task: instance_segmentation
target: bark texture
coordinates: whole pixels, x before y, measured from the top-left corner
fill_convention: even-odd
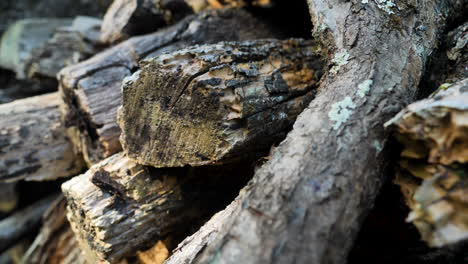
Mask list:
[[[232,192],[227,199],[234,197],[233,187],[239,184],[238,178],[248,173],[240,167],[226,168],[205,168],[198,170],[184,168],[162,169],[157,169],[136,164],[124,155],[119,153],[93,166],[84,174],[70,180],[62,185],[62,189],[68,201],[68,219],[81,247],[90,263],[101,261],[112,263],[119,262],[123,257],[134,256],[140,250],[144,250],[153,245],[156,241],[185,232],[191,225],[211,214],[226,197],[226,193]]]
[[[400,186],[412,211],[408,218],[419,230],[423,238],[429,245],[439,247],[455,243],[468,238],[468,182],[467,176],[468,150],[468,78],[446,89],[442,88],[428,99],[411,104],[387,124],[395,130],[396,136],[404,145],[404,149],[401,155],[403,159],[400,163],[402,169],[396,181]]]
[[[65,197],[61,196],[55,200],[43,215],[43,221],[41,230],[23,257],[21,263],[28,264],[82,264],[87,263],[85,259],[66,218],[66,202]]]
[[[122,131],[121,142],[124,150],[129,157],[139,163],[159,167],[182,167],[186,165],[196,166],[228,163],[269,148],[294,121],[298,114],[304,109],[314,96],[316,85],[322,74],[325,65],[314,42],[295,39],[286,41],[268,40],[237,42],[226,42],[189,48],[140,62],[144,67],[123,82],[123,106],[119,114],[119,120]]]
[[[66,136],[66,132],[60,121],[60,114],[59,105],[61,101],[58,93],[43,95],[15,101],[11,103],[0,105],[0,122],[2,126],[0,130],[0,181],[16,181],[24,179],[33,181],[52,180],[62,177],[68,177],[79,173],[82,169],[84,164],[80,156],[75,154],[71,144]]]
[[[365,214],[371,206],[382,181],[388,154],[383,148],[387,137],[382,125],[414,98],[427,58],[436,46],[438,38],[448,18],[454,17],[465,8],[465,1],[374,1],[308,0],[314,28],[314,35],[330,52],[331,69],[322,79],[318,94],[308,107],[298,118],[287,138],[272,152],[271,158],[257,173],[241,198],[241,206],[223,225],[223,230],[213,230],[218,233],[211,243],[197,252],[192,263],[344,263],[348,252]],[[195,246],[189,242],[180,251]],[[177,251],[173,257],[176,264],[177,255]]]
[[[249,14],[241,10],[232,9],[204,12],[187,18],[175,25],[149,35],[132,38],[81,63],[65,68],[59,73],[60,87],[65,103],[63,111],[69,134],[78,151],[83,153],[84,157],[88,164],[93,164],[121,150],[121,146],[119,142],[120,130],[117,123],[117,110],[121,103],[121,81],[139,68],[138,62],[143,59],[154,57],[165,52],[173,51],[194,44],[218,42],[222,40],[240,40],[264,38],[274,36],[267,26],[255,19]]]

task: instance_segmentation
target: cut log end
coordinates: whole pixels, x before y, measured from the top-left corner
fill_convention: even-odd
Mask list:
[[[143,62],[144,67],[123,83],[123,106],[119,116],[121,127],[123,131],[121,139],[124,149],[130,157],[140,163],[158,167],[179,167],[187,165],[195,166],[231,162],[249,153],[266,149],[277,139],[279,134],[293,124],[296,117],[307,105],[313,97],[315,87],[321,75],[324,64],[313,42],[297,40],[286,41],[270,40],[209,45],[192,48],[165,55]]]

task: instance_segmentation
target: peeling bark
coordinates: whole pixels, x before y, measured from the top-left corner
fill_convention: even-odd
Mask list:
[[[124,81],[123,90],[123,105],[119,114],[119,120],[122,131],[121,142],[124,150],[129,157],[139,163],[159,167],[176,167],[221,164],[243,159],[269,148],[274,142],[280,139],[282,132],[290,127],[299,113],[303,110],[314,96],[316,85],[324,69],[324,63],[314,42],[297,40],[284,41],[272,40],[237,42],[226,42],[189,48],[141,62],[143,68]]]
[[[68,202],[68,219],[81,247],[90,263],[101,261],[108,263],[115,263],[125,257],[134,256],[138,250],[144,250],[153,245],[155,241],[163,239],[168,236],[175,236],[185,232],[198,221],[203,220],[221,205],[225,199],[231,199],[234,195],[235,186],[246,182],[241,179],[250,173],[240,165],[230,168],[202,168],[197,170],[184,168],[158,169],[138,165],[120,153],[116,154],[93,166],[84,174],[70,180],[62,185],[63,192]]]
[[[224,40],[241,40],[271,37],[275,35],[263,24],[244,11],[232,9],[205,12],[189,17],[175,25],[149,35],[132,38],[83,62],[64,69],[59,73],[60,87],[65,102],[63,113],[70,137],[78,151],[83,153],[84,157],[88,164],[93,164],[121,150],[121,146],[119,142],[120,130],[117,123],[117,110],[121,103],[121,88],[122,80],[138,69],[138,63],[141,59],[154,57],[160,54],[172,51],[195,44],[206,43],[214,43]]]
[[[383,171],[389,159],[387,151],[383,150],[387,137],[382,124],[414,98],[427,58],[436,46],[438,38],[447,20],[460,14],[465,6],[464,1],[388,1],[394,4],[386,7],[381,1],[308,0],[314,27],[314,35],[330,52],[331,70],[323,77],[316,97],[298,118],[293,129],[286,138],[271,154],[271,158],[255,175],[250,185],[240,197],[242,206],[226,222],[222,223],[223,229],[213,231],[216,237],[192,257],[194,263],[344,263],[348,252],[365,214],[371,206],[382,181]],[[171,257],[176,262],[179,251],[196,246],[197,240],[190,241]]]
[[[387,124],[395,131],[397,139],[404,144],[404,149],[401,155],[403,159],[400,163],[402,169],[396,181],[400,186],[412,211],[407,220],[415,224],[424,239],[429,245],[439,247],[455,243],[468,238],[468,180],[466,176],[468,172],[467,166],[468,160],[468,78],[446,89],[441,89],[429,98],[412,104],[406,108]]]
[[[52,180],[62,177],[67,177],[75,175],[81,171],[84,165],[80,156],[73,153],[73,148],[66,135],[65,129],[60,122],[60,116],[59,105],[61,101],[58,93],[43,95],[15,101],[11,103],[0,105],[0,122],[2,126],[0,130],[0,181],[6,181],[10,182],[24,179],[32,181]]]

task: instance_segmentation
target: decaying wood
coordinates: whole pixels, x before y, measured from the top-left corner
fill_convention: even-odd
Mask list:
[[[169,255],[169,251],[165,245],[162,241],[158,241],[153,247],[147,250],[137,252],[137,256],[138,262],[140,264],[162,264],[165,262]]]
[[[141,59],[153,57],[159,54],[179,49],[192,44],[207,43],[214,43],[224,40],[233,40],[231,41],[272,37],[275,35],[263,24],[244,11],[237,9],[211,11],[188,17],[175,25],[149,35],[132,38],[83,62],[64,69],[59,73],[60,87],[65,103],[63,110],[70,137],[76,147],[83,155],[88,164],[93,164],[121,150],[121,146],[119,142],[120,130],[117,123],[117,110],[121,103],[121,88],[122,80],[138,69],[138,63]]]
[[[119,122],[122,130],[121,143],[127,155],[138,163],[159,167],[181,167],[186,165],[197,166],[230,162],[269,148],[284,130],[290,127],[299,113],[304,109],[314,96],[316,85],[324,69],[324,62],[314,42],[295,39],[283,41],[266,40],[239,42],[227,42],[184,49],[140,62],[144,66],[132,76],[124,80],[123,91],[123,106],[119,114]]]
[[[446,53],[447,58],[450,60],[449,74],[446,78],[446,82],[457,82],[455,81],[468,78],[468,21],[462,25],[448,34],[447,39],[447,47],[448,49]]]
[[[66,136],[66,132],[60,121],[60,114],[59,105],[61,101],[58,93],[52,93],[50,94],[15,101],[11,103],[0,105],[0,122],[1,126],[0,131],[0,181],[17,181],[22,179],[35,181],[50,180],[74,175],[80,172],[84,166],[80,156],[74,154],[72,145]]]
[[[27,264],[82,264],[87,263],[85,259],[66,218],[66,201],[64,197],[60,195],[52,204],[44,214],[43,219],[42,227],[39,233],[33,243],[29,248],[22,259],[22,263]]]
[[[90,168],[85,174],[75,177],[62,185],[62,189],[68,202],[68,219],[81,247],[90,263],[101,261],[113,263],[124,257],[136,255],[137,251],[147,249],[156,241],[184,232],[193,224],[211,214],[214,207],[218,206],[226,193],[235,189],[236,178],[248,174],[239,166],[231,168],[205,168],[197,170],[185,168],[157,169],[136,164],[120,153],[114,155]]]
[[[42,18],[37,19],[27,19],[21,20],[10,26],[7,31],[3,34],[0,46],[0,66],[7,69],[14,71],[18,79],[27,79],[27,74],[26,65],[33,49],[40,47],[50,39],[55,31],[58,27],[71,25],[72,19]]]
[[[397,1],[374,1],[308,0],[314,28],[314,34],[321,43],[330,50],[330,61],[333,67],[322,78],[318,93],[307,109],[298,117],[293,129],[282,143],[272,151],[270,160],[258,170],[250,185],[240,197],[242,206],[224,222],[222,230],[214,230],[212,241],[192,256],[193,263],[345,263],[347,254],[365,214],[372,205],[375,196],[381,185],[389,154],[384,148],[387,136],[382,125],[414,98],[427,58],[436,46],[438,38],[448,18],[453,19],[463,11],[465,1],[431,0],[407,2]],[[171,258],[178,264],[177,259],[185,249],[196,248],[199,241],[193,240],[182,246]]]
[[[132,36],[146,34],[157,30],[180,20],[188,15],[205,10],[232,7],[240,8],[248,5],[265,7],[271,4],[269,0],[259,1],[230,0],[226,1],[210,0],[161,0],[157,1],[151,0],[115,0],[106,13],[102,27],[101,40],[105,43],[113,43]]]
[[[16,183],[0,183],[0,217],[1,215],[2,214],[6,214],[10,212],[15,209],[18,203],[18,194],[16,190]]]
[[[47,40],[44,44],[32,50],[28,58],[25,69],[28,78],[34,78],[47,77],[55,79],[58,72],[66,66],[74,64],[84,60],[97,53],[101,48],[99,41],[99,29],[101,25],[101,20],[91,17],[78,16],[74,19],[70,26],[62,27],[57,28],[51,38]]]
[[[55,195],[43,199],[27,207],[0,221],[0,252],[4,251],[18,242],[21,238],[29,233],[39,226],[43,214],[49,207],[56,197]]]
[[[106,43],[111,43],[136,35],[146,34],[157,30],[167,25],[179,20],[193,12],[192,8],[183,0],[164,0],[160,1],[148,0],[115,0],[106,13],[101,30],[101,40]]]
[[[9,69],[16,72],[16,77],[20,79],[45,78],[55,79],[57,72],[67,65],[74,64],[87,58],[96,53],[99,49],[99,28],[102,22],[96,18],[80,16],[74,19],[27,19],[19,21],[10,27],[3,37],[1,42],[0,51],[0,65],[5,68]]]
[[[404,149],[401,155],[403,159],[400,163],[402,169],[396,181],[400,186],[412,211],[408,218],[419,230],[423,239],[433,246],[439,247],[458,242],[464,239],[468,239],[468,180],[466,176],[468,172],[467,166],[468,162],[468,78],[448,88],[444,87],[427,99],[412,104],[407,107],[387,124],[395,130],[397,139],[404,144]]]

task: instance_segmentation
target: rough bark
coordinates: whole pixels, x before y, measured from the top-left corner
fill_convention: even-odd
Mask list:
[[[43,214],[47,209],[56,197],[57,196],[50,196],[35,203],[27,207],[0,221],[0,252],[4,251],[10,247],[16,244],[19,240],[39,226]]]
[[[81,157],[73,152],[73,147],[66,136],[66,132],[60,121],[60,114],[59,105],[61,101],[58,93],[44,95],[15,101],[11,103],[0,105],[0,122],[2,126],[0,130],[0,181],[17,181],[22,179],[34,181],[50,180],[75,175],[81,171],[83,167],[83,163]]]
[[[316,85],[323,72],[325,64],[314,42],[295,39],[282,41],[268,40],[237,42],[226,42],[189,48],[140,62],[144,66],[132,76],[125,80],[122,91],[123,95],[123,105],[119,113],[119,122],[122,130],[121,143],[127,155],[138,163],[158,167],[176,167],[221,164],[239,160],[269,148],[293,123],[298,114],[304,109],[314,96]]]
[[[62,195],[54,201],[43,215],[42,228],[32,244],[22,258],[22,263],[27,264],[82,264],[86,263],[85,259],[66,218],[66,201]]]
[[[465,175],[467,175],[468,151],[468,78],[448,88],[441,89],[429,98],[412,104],[406,108],[387,124],[395,131],[397,139],[403,143],[404,147],[400,164],[402,169],[396,181],[400,186],[412,211],[408,218],[419,230],[423,239],[432,246],[439,247],[455,243],[468,238],[468,180]]]
[[[444,28],[448,17],[454,17],[463,10],[465,2],[461,1],[372,1],[308,0],[314,27],[314,34],[325,47],[329,47],[332,68],[322,79],[318,94],[308,107],[298,118],[293,129],[282,143],[272,152],[270,160],[257,172],[249,186],[241,197],[241,206],[223,225],[223,230],[213,230],[214,240],[195,254],[193,263],[324,263],[344,263],[348,252],[365,214],[372,205],[375,196],[380,187],[389,153],[383,149],[387,137],[382,124],[414,98],[427,58],[435,47],[439,34]],[[195,246],[189,242],[180,251]],[[172,257],[177,264],[177,254]]]
[[[104,17],[104,22],[101,29],[101,40],[106,43],[113,43],[132,36],[146,34],[157,30],[167,25],[177,21],[188,15],[193,13],[192,8],[183,0],[165,0],[161,1],[145,0],[115,0],[109,8]]]
[[[138,63],[141,59],[153,57],[165,52],[176,50],[193,44],[208,43],[213,43],[223,40],[240,40],[264,38],[275,36],[266,26],[244,11],[240,10],[218,10],[216,11],[204,12],[187,18],[175,25],[149,35],[132,38],[79,64],[63,69],[59,74],[60,88],[66,104],[63,111],[69,134],[78,151],[82,152],[87,162],[93,164],[121,150],[121,146],[119,142],[120,130],[117,123],[117,110],[121,103],[121,88],[122,80],[138,69]]]
[[[157,169],[136,164],[122,154],[116,154],[90,168],[86,173],[70,180],[62,185],[62,189],[68,201],[68,219],[81,247],[85,253],[89,262],[103,261],[111,263],[117,262],[124,257],[133,256],[140,250],[148,249],[156,241],[163,239],[169,235],[174,236],[184,232],[198,221],[209,215],[222,204],[224,199],[229,199],[236,195],[232,191],[239,182],[235,179],[249,174],[241,167],[225,168],[204,168],[197,170],[183,168]]]

